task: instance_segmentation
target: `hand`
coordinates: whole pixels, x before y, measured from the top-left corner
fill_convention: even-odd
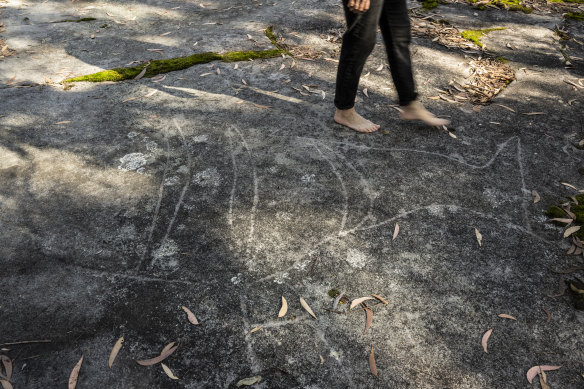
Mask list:
[[[349,0],[347,6],[349,10],[355,13],[363,13],[367,11],[369,9],[370,5],[370,0]]]

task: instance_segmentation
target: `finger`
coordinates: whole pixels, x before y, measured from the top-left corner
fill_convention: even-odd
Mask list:
[[[363,2],[362,11],[367,11],[369,9],[370,5],[370,0],[364,0]]]
[[[354,8],[355,4],[355,0],[349,0],[347,4],[347,7],[352,10]]]

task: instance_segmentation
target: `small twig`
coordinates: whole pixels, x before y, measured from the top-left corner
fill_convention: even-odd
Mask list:
[[[35,340],[25,341],[13,342],[1,344],[0,345],[1,346],[19,345],[21,344],[40,343],[49,343],[53,341],[49,339],[45,339],[47,340]]]
[[[563,270],[558,270],[550,269],[553,273],[560,274],[569,274],[577,271],[584,270],[584,266],[575,266],[577,267],[573,267]]]
[[[32,359],[40,357],[42,355],[38,354],[40,355],[36,355],[29,357],[21,359],[16,359],[13,361],[23,361]]]

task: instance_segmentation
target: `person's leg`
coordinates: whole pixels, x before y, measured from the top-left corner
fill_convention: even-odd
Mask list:
[[[383,0],[371,0],[369,10],[361,14],[354,13],[348,9],[347,4],[348,0],[343,0],[345,16],[347,23],[347,30],[343,36],[341,51],[336,80],[336,91],[334,103],[337,109],[333,119],[337,122],[360,132],[375,132],[379,127],[356,113],[354,107],[360,76],[367,58],[375,47],[377,28]]]
[[[425,109],[417,99],[417,93],[416,93],[409,47],[411,40],[411,30],[406,0],[385,0],[380,17],[380,27],[385,44],[392,77],[398,94],[399,103],[402,108],[401,118],[411,120],[421,120],[430,125],[435,126],[447,125],[450,121],[443,119],[437,118]]]

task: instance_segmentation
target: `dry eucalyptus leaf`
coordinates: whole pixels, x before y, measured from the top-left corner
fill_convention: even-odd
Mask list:
[[[537,191],[533,190],[531,192],[534,197],[533,204],[534,202],[534,204],[539,202],[540,201],[540,197]]]
[[[575,190],[579,190],[576,187],[568,183],[561,182],[561,184],[567,187],[571,188]]]
[[[363,88],[363,93],[366,97],[370,97],[368,95],[368,91],[366,87],[364,90]]]
[[[371,327],[373,318],[373,311],[369,308],[368,307],[365,309],[366,315],[366,324],[364,332],[364,335],[370,327]]]
[[[377,72],[378,70],[378,72],[383,70],[384,66],[385,65],[380,65],[376,70]]]
[[[294,60],[292,60],[292,62],[290,66],[290,68],[296,67],[295,66],[296,64]]]
[[[163,354],[172,348],[175,344],[175,342],[172,342],[170,343],[163,348],[161,352],[161,356]]]
[[[286,67],[285,64],[281,64],[279,71],[280,70],[286,69],[284,68]]]
[[[60,122],[56,122],[55,125],[57,125],[68,124],[72,122],[70,121],[58,121]]]
[[[377,377],[378,375],[378,371],[376,365],[373,347],[372,345],[371,350],[369,356],[369,362],[370,370],[373,375]]]
[[[362,77],[365,78],[369,77],[371,73],[369,72]]]
[[[3,379],[0,379],[0,384],[1,384],[3,389],[13,389],[13,388],[12,384],[8,381]]]
[[[490,337],[493,331],[493,329],[489,329],[483,336],[481,342],[485,353],[488,353],[487,348],[487,344]]]
[[[578,294],[584,294],[584,290],[582,289],[577,288],[573,283],[570,283],[570,289],[574,292]]]
[[[163,353],[162,353],[157,357],[151,359],[145,360],[141,360],[137,361],[137,363],[143,366],[150,366],[158,363],[162,361],[172,354],[178,347],[179,346],[174,346],[168,350]]]
[[[457,139],[457,136],[451,132],[449,130],[448,132],[449,136],[455,139]]]
[[[113,347],[110,354],[108,362],[108,366],[111,368],[118,354],[122,347],[124,341],[124,337],[122,335],[117,341]]]
[[[318,318],[316,316],[310,307],[302,297],[300,297],[300,302],[303,308],[312,316],[316,319]]]
[[[541,389],[551,389],[547,382],[547,378],[545,373],[544,371],[540,371],[538,375],[539,375],[539,378]]]
[[[510,315],[506,314],[499,314],[498,317],[508,319],[517,321],[515,320],[518,320],[514,317]]]
[[[392,240],[395,240],[399,232],[399,228],[400,228],[398,223],[396,223],[394,229]]]
[[[379,300],[386,305],[388,305],[388,301],[379,295],[375,294],[371,294],[371,296],[372,296]]]
[[[480,247],[482,246],[482,235],[477,228],[474,228],[475,232],[476,238]]]
[[[188,321],[195,325],[199,325],[200,324],[196,317],[190,309],[185,306],[180,307],[187,313]]]
[[[151,91],[143,97],[149,98],[148,97],[154,96],[153,95],[158,92],[158,90],[153,90]]]
[[[241,80],[244,85],[247,85],[247,82],[243,79]]]
[[[248,39],[253,41],[254,40],[253,37],[249,34],[247,34],[247,37]]]
[[[286,300],[283,295],[282,298],[282,303],[281,308],[278,314],[279,319],[280,318],[286,315],[288,309],[288,305]]]
[[[6,375],[6,379],[9,381],[11,380],[12,372],[13,371],[12,366],[12,362],[10,358],[8,356],[2,355],[0,358],[2,361]]]
[[[510,111],[515,113],[516,111],[513,109],[509,107],[502,104],[494,104],[500,106]]]
[[[564,238],[566,238],[576,232],[580,230],[581,228],[581,226],[574,226],[565,230],[564,235],[563,233]]]
[[[235,64],[233,69],[238,69],[238,64]]]
[[[251,334],[255,332],[260,330],[263,326],[263,325],[263,324],[256,327],[249,331],[249,334]]]
[[[162,368],[169,378],[170,378],[174,380],[178,380],[179,378],[175,376],[168,366],[163,363],[161,363]]]
[[[565,223],[569,224],[572,223],[573,219],[567,218],[553,218],[549,220],[558,222]]]
[[[140,80],[145,74],[149,65],[148,63],[142,70],[134,79],[135,80]]]
[[[75,389],[77,382],[80,369],[83,362],[84,357],[82,354],[82,356],[71,372],[68,383],[68,389]]]
[[[163,33],[158,36],[162,36],[160,37],[165,36],[166,36],[172,33],[172,31],[164,33]]]
[[[321,95],[323,100],[326,98],[326,94],[325,91],[321,91]]]
[[[367,297],[363,297],[355,299],[351,302],[350,309],[351,310],[356,306],[360,304],[365,301],[374,299],[374,297],[373,297],[365,296]]]
[[[122,101],[121,103],[125,103],[130,101],[135,100],[138,98],[136,97],[131,97],[129,98],[128,98]]]
[[[530,384],[532,384],[532,380],[537,376],[540,371],[550,371],[557,370],[561,368],[561,366],[560,366],[539,365],[541,366],[534,366],[529,369],[526,375],[527,379]]]
[[[222,75],[221,74],[220,68],[217,68],[216,70],[216,74],[218,75]]]
[[[262,378],[261,376],[253,376],[255,377],[251,377],[240,380],[236,385],[238,387],[245,386],[249,386],[260,382]]]

